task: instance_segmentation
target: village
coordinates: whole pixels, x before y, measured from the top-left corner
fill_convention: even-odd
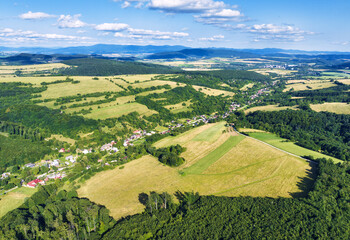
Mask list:
[[[50,160],[42,160],[35,163],[29,163],[24,165],[23,168],[32,169],[36,167],[45,167],[49,170],[45,173],[33,175],[34,179],[28,182],[21,180],[21,187],[35,188],[40,185],[45,185],[56,180],[66,178],[71,168],[73,168],[81,156],[96,152],[106,152],[110,155],[118,152],[120,150],[116,147],[117,143],[116,141],[112,141],[107,143],[96,149],[89,148],[85,149],[76,149],[75,154],[70,153],[70,149],[57,149],[58,153],[65,155],[63,158]],[[133,146],[139,141],[149,136],[156,134],[162,134],[160,135],[168,134],[177,129],[187,126],[191,126],[195,127],[202,123],[207,124],[214,120],[227,118],[231,114],[236,111],[244,108],[257,102],[255,99],[261,96],[269,94],[270,88],[266,87],[261,89],[260,89],[254,94],[249,97],[249,100],[245,106],[241,106],[241,104],[234,102],[232,102],[228,110],[223,115],[213,114],[209,116],[205,115],[200,115],[184,121],[172,121],[171,124],[167,125],[167,130],[159,131],[154,130],[150,131],[143,130],[141,129],[133,131],[133,134],[124,140],[122,146],[126,148]],[[119,161],[115,159],[108,162],[102,159],[98,159],[97,163],[103,166],[107,166],[116,165]],[[7,172],[1,175],[1,180],[10,177],[11,173]],[[88,165],[85,167],[87,171],[93,166]],[[276,85],[276,81],[271,84]],[[100,169],[100,166],[96,167]],[[6,191],[7,192],[13,189]]]

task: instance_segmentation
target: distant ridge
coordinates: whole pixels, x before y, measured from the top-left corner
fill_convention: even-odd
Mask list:
[[[34,48],[26,47],[14,48],[4,47],[0,46],[0,51],[7,52],[27,53],[44,54],[148,54],[170,51],[178,51],[189,47],[182,46],[176,45],[178,46],[172,46],[166,45],[162,46],[148,45],[144,46],[134,45],[124,45],[102,44],[96,44],[98,45],[86,46],[82,46],[59,48]]]
[[[175,57],[198,56],[202,55],[203,56],[219,55],[223,56],[230,55],[241,55],[242,57],[251,56],[270,56],[303,55],[321,55],[325,54],[340,55],[349,55],[350,52],[322,51],[309,51],[286,49],[271,48],[259,49],[246,49],[224,48],[195,48],[179,45],[172,46],[168,45],[157,46],[155,45],[147,45],[143,46],[139,45],[126,45],[104,44],[96,44],[98,45],[86,46],[79,46],[59,48],[29,47],[21,47],[17,48],[11,47],[0,46],[0,52],[21,53],[44,54],[83,54],[87,55],[94,54],[129,54],[133,55],[158,54],[153,57],[158,57],[162,56],[167,57],[175,56]]]

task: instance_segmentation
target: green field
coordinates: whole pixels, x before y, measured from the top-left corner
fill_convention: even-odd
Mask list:
[[[342,161],[333,157],[317,152],[301,147],[292,142],[287,142],[286,139],[281,138],[272,133],[256,132],[252,132],[254,133],[249,133],[249,137],[250,136],[257,139],[272,145],[283,150],[299,156],[312,156],[315,158],[324,158],[331,159],[335,162],[342,162]]]
[[[37,189],[23,187],[16,189],[0,197],[0,218],[3,216],[8,212],[14,209],[19,207],[20,205],[24,203],[25,199],[29,197],[37,191]]]
[[[309,178],[311,168],[307,162],[266,145],[256,140],[236,135],[229,131],[222,132],[225,127],[223,122],[198,127],[175,137],[168,137],[154,144],[156,147],[178,144],[184,146],[188,149],[181,155],[186,159],[186,163],[182,166],[175,168],[164,165],[152,156],[146,156],[125,164],[123,169],[115,169],[99,173],[84,183],[78,191],[79,196],[88,198],[92,201],[106,206],[111,211],[111,215],[117,219],[121,217],[141,212],[144,207],[138,200],[139,194],[152,191],[173,193],[177,191],[194,191],[204,195],[231,196],[290,197],[294,194],[301,194],[304,188],[300,184],[303,179]],[[208,133],[207,141],[203,141],[202,134]],[[195,174],[182,174],[183,171],[188,171]],[[217,133],[213,134],[213,128],[217,128]]]

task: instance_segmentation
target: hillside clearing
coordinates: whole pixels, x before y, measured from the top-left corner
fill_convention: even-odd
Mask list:
[[[331,159],[335,162],[342,162],[342,161],[333,157],[314,151],[301,147],[292,142],[289,142],[288,140],[281,138],[274,134],[265,132],[252,132],[254,133],[249,133],[249,137],[250,136],[257,139],[288,152],[299,156],[312,156],[315,158],[322,158]]]
[[[247,109],[244,111],[245,113],[246,114],[257,111],[277,111],[289,109],[296,110],[298,109],[294,106],[286,106],[280,107],[277,105],[267,105],[265,106],[259,106]]]
[[[335,103],[328,103],[318,104],[314,104],[310,105],[311,109],[318,112],[325,111],[334,113],[339,114],[350,114],[350,105],[347,103],[333,102]]]
[[[20,188],[16,189],[0,197],[0,218],[10,211],[17,208],[24,203],[25,199],[29,197],[37,191],[37,189],[22,187]]]
[[[298,81],[297,83],[293,83],[287,84],[285,90],[284,88],[283,92],[286,92],[292,89],[295,91],[311,90],[315,90],[320,89],[333,87],[336,86],[338,86],[329,80],[296,80]]]
[[[146,156],[125,164],[123,169],[115,169],[99,173],[84,183],[78,191],[80,197],[86,197],[99,204],[103,204],[111,211],[111,215],[116,219],[125,216],[141,212],[144,207],[138,200],[139,194],[152,191],[173,193],[177,191],[193,191],[198,192],[202,195],[238,196],[271,197],[290,197],[295,194],[300,194],[304,188],[298,184],[304,179],[308,179],[311,168],[305,161],[268,146],[253,139],[240,136],[233,136],[229,133],[223,133],[220,128],[218,136],[212,136],[211,141],[195,141],[194,138],[202,132],[209,131],[214,127],[225,126],[219,123],[199,127],[174,137],[168,137],[156,143],[157,147],[179,143],[189,148],[183,155],[193,159],[186,162],[187,166],[201,166],[193,168],[199,173],[182,175],[178,172],[185,167],[173,168],[164,165],[152,156]],[[203,145],[211,149],[203,155]],[[190,146],[196,142],[200,144],[195,147]],[[215,159],[210,156],[215,154]]]
[[[101,108],[97,108],[91,111],[92,112],[85,115],[83,116],[87,118],[97,119],[101,119],[101,120],[109,118],[115,118],[128,114],[132,112],[137,112],[141,115],[143,115],[148,116],[153,114],[157,112],[156,111],[148,109],[146,106],[135,102],[131,103],[127,103],[122,105],[117,105]]]

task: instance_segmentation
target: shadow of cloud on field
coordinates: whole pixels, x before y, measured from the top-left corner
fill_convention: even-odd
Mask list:
[[[313,190],[315,181],[317,177],[318,173],[318,165],[315,163],[309,162],[310,169],[306,171],[307,175],[304,177],[299,177],[299,182],[297,183],[298,189],[299,187],[300,192],[288,193],[294,198],[296,198],[307,197],[309,192]]]

